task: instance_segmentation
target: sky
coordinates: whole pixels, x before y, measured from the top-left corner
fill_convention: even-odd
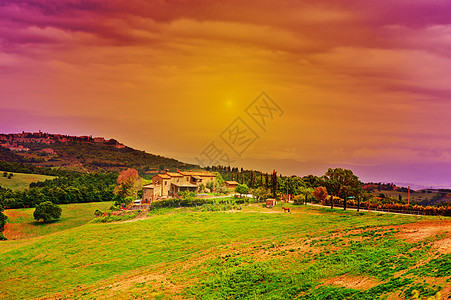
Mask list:
[[[267,171],[274,169],[285,175],[323,174],[330,167],[348,167],[364,181],[402,182],[429,185],[451,185],[451,2],[447,0],[385,0],[371,1],[349,0],[285,0],[279,1],[151,0],[92,0],[0,0],[0,132],[7,133],[33,131],[114,138],[130,147],[196,164],[228,164]]]

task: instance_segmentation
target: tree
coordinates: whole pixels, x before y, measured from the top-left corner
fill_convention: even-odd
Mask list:
[[[256,183],[256,176],[254,172],[255,171],[250,171],[249,183],[249,187],[251,188],[255,188],[254,187]]]
[[[324,177],[326,187],[328,191],[331,196],[341,197],[344,201],[344,211],[347,207],[347,197],[351,195],[356,196],[360,193],[361,189],[361,183],[359,179],[351,170],[339,168],[334,168],[336,169],[329,168]],[[331,209],[334,205],[333,197],[331,197]]]
[[[307,175],[308,176],[304,176],[302,179],[307,185],[307,186],[315,188],[321,186],[322,183],[322,179],[316,176],[312,175]]]
[[[293,176],[289,177],[284,177],[286,178],[279,177],[278,180],[278,191],[282,194],[287,194],[287,193],[292,196],[289,197],[291,198],[295,195],[299,195],[300,194],[302,189],[306,187],[306,185],[304,181],[300,178],[296,176]]]
[[[0,240],[6,240],[6,239],[3,235],[4,227],[8,218],[7,216],[3,214],[4,209],[1,205],[0,208]]]
[[[252,194],[256,197],[258,202],[260,202],[260,200],[264,200],[270,197],[270,190],[264,187],[265,186],[261,186],[256,189],[253,190]]]
[[[141,178],[140,178],[137,170],[133,168],[129,168],[129,169],[121,171],[117,179],[118,186],[115,188],[114,192],[118,195],[124,198],[128,196],[132,196],[136,197],[138,191],[142,186],[141,182]]]
[[[294,197],[294,203],[297,204],[307,204],[307,202],[312,202],[310,201],[314,200],[313,193],[313,188],[307,187],[302,187],[299,189],[299,193],[298,195]]]
[[[223,178],[219,172],[213,172],[214,175],[216,175],[216,180],[219,186],[222,186],[224,182],[224,179]]]
[[[325,200],[328,195],[327,190],[325,187],[319,186],[321,187],[316,187],[313,192],[313,196],[320,202],[326,201]]]
[[[45,222],[50,222],[48,221],[59,219],[61,215],[62,211],[62,210],[58,205],[54,204],[51,201],[47,201],[40,204],[38,204],[35,210],[33,215],[35,220],[39,221],[41,219]]]
[[[277,173],[274,169],[273,172],[271,176],[271,187],[272,193],[274,198],[276,198],[277,192],[278,182],[278,178]]]
[[[265,173],[265,184],[266,188],[270,188],[269,176],[268,173]]]
[[[240,194],[240,198],[242,194],[247,194],[249,191],[249,187],[245,184],[240,184],[236,186],[235,191],[236,192]]]

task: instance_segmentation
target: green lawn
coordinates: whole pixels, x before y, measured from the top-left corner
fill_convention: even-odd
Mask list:
[[[42,297],[57,299],[183,299],[187,298],[204,299],[337,299],[376,299],[390,295],[391,299],[410,298],[417,290],[423,296],[433,296],[451,284],[451,255],[438,252],[433,246],[450,235],[439,234],[417,241],[409,241],[399,236],[401,228],[394,225],[428,221],[450,222],[441,217],[422,217],[337,210],[305,206],[292,208],[292,213],[281,213],[281,207],[269,209],[256,205],[243,205],[241,211],[211,212],[181,208],[159,210],[146,219],[120,223],[88,224],[45,236],[23,240],[10,240],[0,243],[0,294],[6,299],[17,299]],[[368,280],[368,286],[335,284],[336,278],[346,280]]]
[[[62,211],[61,219],[57,221],[48,224],[44,224],[34,221],[33,214],[35,208],[13,209],[8,209],[4,211],[4,214],[8,216],[8,219],[4,233],[5,237],[9,239],[22,239],[46,235],[79,226],[83,225],[95,218],[94,211],[98,209],[105,212],[112,204],[112,202],[95,202],[93,203],[67,204],[61,205]]]
[[[438,192],[424,193],[416,191],[411,191],[410,194],[410,201],[415,202],[419,202],[427,199],[431,200],[437,193]],[[385,196],[390,197],[397,199],[398,199],[399,195],[401,195],[402,199],[406,201],[407,202],[408,197],[408,193],[406,192],[392,191],[376,191],[372,193],[377,196],[379,193],[383,193]]]
[[[55,176],[51,176],[35,174],[16,173],[12,172],[8,172],[8,174],[13,173],[13,177],[9,179],[7,177],[3,177],[4,171],[0,171],[0,186],[14,190],[23,190],[29,187],[30,183],[34,182],[49,180],[56,178]]]

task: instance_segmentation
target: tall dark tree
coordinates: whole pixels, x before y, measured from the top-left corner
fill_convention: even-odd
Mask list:
[[[264,173],[260,172],[260,187],[263,187],[264,185],[263,178],[263,174]]]
[[[276,198],[278,185],[278,178],[277,173],[274,169],[273,172],[271,176],[271,187],[272,193],[274,198]]]
[[[249,182],[249,186],[250,188],[254,188],[255,184],[255,180],[256,180],[254,171],[251,171],[250,174]]]

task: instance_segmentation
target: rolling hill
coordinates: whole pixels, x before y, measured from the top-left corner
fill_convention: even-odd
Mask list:
[[[102,171],[118,171],[125,168],[130,167],[136,168],[142,176],[151,176],[161,170],[168,169],[173,170],[180,169],[184,170],[191,169],[196,169],[200,166],[189,164],[170,158],[158,155],[148,153],[125,146],[113,139],[107,140],[100,138],[68,136],[43,133],[24,133],[20,134],[0,134],[0,160],[10,162],[30,164],[35,166],[48,167],[55,167],[83,172]]]

